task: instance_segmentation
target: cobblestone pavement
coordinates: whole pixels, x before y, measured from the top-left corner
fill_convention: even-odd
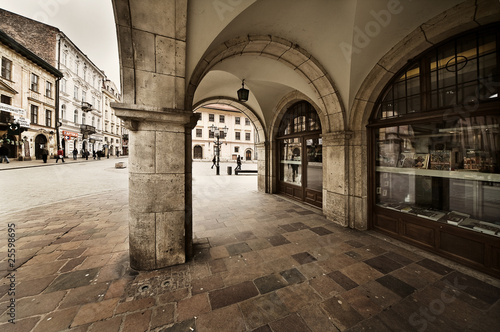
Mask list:
[[[370,231],[362,232],[343,228],[325,219],[318,210],[276,196],[256,192],[256,175],[234,176],[215,176],[208,163],[195,163],[193,172],[195,257],[186,264],[150,272],[138,272],[130,269],[128,255],[128,196],[126,186],[73,198],[66,197],[63,204],[47,199],[34,208],[4,210],[0,218],[0,271],[3,278],[0,287],[0,331],[105,331],[135,332],[146,331],[260,331],[375,331],[496,331],[500,326],[500,281]],[[16,271],[10,272],[7,255],[9,232],[7,224],[15,224]],[[109,170],[108,177],[118,182],[122,174]],[[29,176],[34,169],[22,169],[16,176]],[[0,171],[0,182],[11,171]],[[8,323],[11,314],[15,313],[15,325]],[[70,190],[64,183],[57,185],[59,190]],[[71,167],[78,165],[50,166],[50,168]],[[9,289],[15,286],[15,295],[9,295]],[[11,299],[16,299],[12,310]]]

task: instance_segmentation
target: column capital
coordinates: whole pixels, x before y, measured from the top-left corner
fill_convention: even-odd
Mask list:
[[[157,107],[143,105],[120,103],[111,103],[111,107],[115,110],[115,115],[125,121],[126,125],[129,130],[135,131],[139,130],[139,123],[145,122],[162,123],[167,123],[180,125],[184,125],[192,129],[196,124],[200,115],[183,109],[177,109]]]

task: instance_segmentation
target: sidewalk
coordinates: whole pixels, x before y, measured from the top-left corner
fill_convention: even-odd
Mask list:
[[[63,164],[62,161],[56,163],[56,159],[48,159],[46,164],[41,160],[21,161],[10,159],[10,163],[6,163],[4,160],[0,165],[0,171],[14,169],[47,166],[61,164]],[[79,157],[75,161],[72,156],[69,158],[64,158],[65,162],[64,164],[80,163],[89,162],[99,161],[96,157],[95,161],[91,156],[87,161],[85,158]],[[114,156],[110,156],[109,159],[116,159],[118,160],[124,158],[128,158],[128,155],[118,157]],[[101,160],[108,159],[104,157]]]

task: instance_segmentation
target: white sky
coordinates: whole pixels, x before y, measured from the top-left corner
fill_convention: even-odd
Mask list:
[[[113,81],[121,91],[120,84],[118,50],[114,17],[111,0],[0,0],[0,8],[4,9],[58,28],[76,44],[82,52],[96,65],[105,72],[108,78]]]

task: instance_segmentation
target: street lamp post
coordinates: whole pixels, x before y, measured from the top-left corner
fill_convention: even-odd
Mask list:
[[[220,159],[220,147],[222,144],[220,141],[220,133],[219,128],[213,124],[210,128],[210,130],[214,135],[216,137],[216,141],[214,141],[216,156],[216,175],[220,175],[220,167],[219,163]],[[223,126],[225,127],[220,129],[222,129],[224,133],[224,138],[228,131],[228,130],[227,126]]]

